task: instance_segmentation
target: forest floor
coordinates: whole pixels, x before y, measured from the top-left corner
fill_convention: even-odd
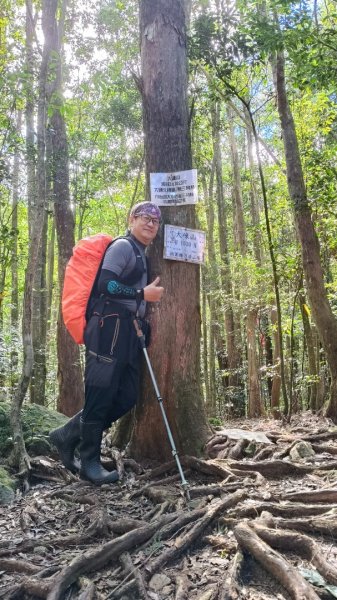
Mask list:
[[[26,600],[49,599],[200,600],[289,600],[337,599],[337,427],[324,418],[307,413],[293,417],[290,424],[265,419],[233,421],[216,430],[206,446],[205,458],[181,457],[183,468],[189,484],[189,502],[182,490],[174,461],[151,469],[124,458],[110,447],[110,437],[106,436],[104,451],[109,469],[117,466],[122,477],[119,483],[98,488],[68,473],[59,462],[48,457],[32,458],[32,487],[25,495],[19,494],[12,505],[0,507],[0,598]]]

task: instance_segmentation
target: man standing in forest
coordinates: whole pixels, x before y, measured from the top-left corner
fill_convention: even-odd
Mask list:
[[[165,289],[159,286],[159,276],[148,285],[148,269],[145,251],[157,234],[161,216],[158,206],[150,202],[143,202],[134,206],[130,214],[128,236],[117,239],[110,245],[105,255],[97,283],[96,293],[90,307],[90,315],[84,336],[86,348],[85,389],[85,404],[83,410],[69,420],[66,425],[51,432],[50,439],[57,449],[64,465],[73,472],[79,471],[81,477],[98,485],[118,481],[118,471],[110,472],[104,469],[100,461],[101,445],[103,431],[132,408],[136,402],[139,390],[140,358],[141,350],[133,320],[137,317],[144,331],[147,326],[145,319],[146,302],[159,302]],[[80,442],[80,464],[74,455],[75,450]]]

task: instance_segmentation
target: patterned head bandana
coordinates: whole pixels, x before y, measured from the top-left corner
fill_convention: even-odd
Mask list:
[[[136,217],[142,215],[148,215],[159,220],[161,219],[161,212],[158,206],[155,204],[151,202],[143,202],[136,204],[131,210],[130,217]]]

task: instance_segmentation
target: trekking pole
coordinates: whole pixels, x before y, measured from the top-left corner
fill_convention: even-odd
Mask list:
[[[163,402],[154,374],[150,360],[148,354],[145,343],[145,337],[136,317],[133,322],[144,354],[152,382],[159,404],[164,422],[166,428],[172,451],[172,454],[176,462],[177,466],[180,476],[183,489],[186,496],[187,500],[190,500],[190,497],[188,489],[189,485],[185,478],[184,474],[177,451],[175,445],[171,430],[168,422]]]

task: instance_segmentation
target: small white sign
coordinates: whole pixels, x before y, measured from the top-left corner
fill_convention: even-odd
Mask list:
[[[197,170],[195,169],[170,173],[150,173],[151,201],[160,206],[165,206],[191,204],[195,204],[198,200],[197,177]]]
[[[182,227],[178,227],[170,225],[165,225],[164,234],[164,253],[163,257],[166,259],[188,262],[199,264],[204,264],[205,260],[205,255],[206,235],[204,231],[189,229]]]

